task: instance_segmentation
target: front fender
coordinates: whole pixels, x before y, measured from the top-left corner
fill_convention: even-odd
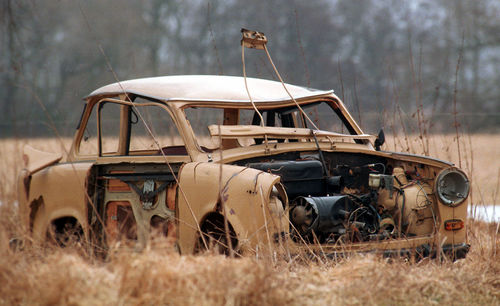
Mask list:
[[[273,186],[279,183],[280,177],[254,169],[239,166],[211,163],[189,163],[182,168],[179,178],[178,208],[179,226],[179,245],[181,253],[192,253],[198,238],[198,232],[201,223],[207,214],[214,212],[223,214],[222,207],[225,206],[228,220],[233,227],[240,243],[240,247],[247,248],[260,242],[266,230],[264,226],[269,216],[268,202]]]

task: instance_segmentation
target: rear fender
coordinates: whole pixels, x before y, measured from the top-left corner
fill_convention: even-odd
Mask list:
[[[28,229],[31,227],[34,239],[44,239],[48,227],[53,220],[62,217],[75,217],[83,228],[86,236],[88,232],[87,211],[88,196],[87,193],[87,182],[93,163],[63,163],[50,166],[33,174],[27,187],[27,195],[18,195],[26,197],[20,203],[20,210],[23,221]],[[26,181],[20,177],[20,180]]]

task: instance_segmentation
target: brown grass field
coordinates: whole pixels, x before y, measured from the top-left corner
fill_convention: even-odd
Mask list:
[[[90,257],[77,250],[66,249],[62,250],[32,245],[15,252],[8,247],[11,236],[22,236],[17,219],[15,178],[21,166],[21,152],[24,144],[28,143],[39,149],[50,151],[69,150],[70,140],[44,139],[0,140],[0,253],[0,305],[52,305],[56,304],[69,305],[117,304],[124,305],[160,304],[177,305],[195,304],[200,305],[304,305],[347,305],[358,304],[381,305],[414,305],[441,304],[464,305],[500,305],[500,245],[499,224],[468,220],[468,241],[472,246],[467,258],[455,262],[432,260],[425,260],[415,263],[399,259],[386,259],[373,255],[353,255],[344,259],[315,261],[299,259],[286,261],[269,257],[233,259],[211,254],[192,256],[180,256],[158,241],[140,253],[121,249],[111,251],[105,260]],[[500,135],[478,134],[460,137],[460,161],[455,137],[448,135],[429,136],[424,141],[431,156],[451,161],[462,166],[472,180],[471,205],[499,204],[500,158]],[[422,154],[422,141],[419,137],[388,139],[384,149]]]

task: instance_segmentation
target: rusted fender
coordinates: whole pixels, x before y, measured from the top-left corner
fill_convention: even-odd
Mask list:
[[[19,178],[18,186],[20,211],[24,225],[26,229],[31,229],[35,239],[44,239],[49,224],[54,220],[63,217],[72,217],[76,218],[85,231],[88,227],[87,216],[87,179],[93,164],[92,162],[83,162],[79,163],[62,163],[53,165],[45,168],[29,176],[27,172],[22,173]]]
[[[263,212],[269,212],[268,204],[271,191],[274,185],[279,183],[281,177],[254,169],[231,165],[222,165],[215,163],[189,163],[184,166],[180,174],[180,185],[178,194],[179,232],[179,245],[181,253],[192,253],[197,240],[199,227],[209,213],[217,212],[223,215],[222,207],[225,206],[227,218],[235,230],[239,243],[248,246],[255,245],[263,234],[263,225],[266,219]]]

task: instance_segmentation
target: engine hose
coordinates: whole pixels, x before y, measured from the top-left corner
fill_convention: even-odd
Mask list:
[[[385,174],[386,170],[386,166],[382,163],[378,162],[380,163],[376,163],[372,164],[375,166],[378,165],[382,166],[383,170],[382,169],[382,174]]]

